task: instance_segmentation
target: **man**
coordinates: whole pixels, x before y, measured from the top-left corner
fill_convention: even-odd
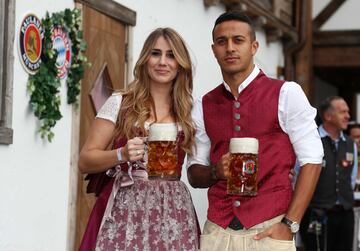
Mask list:
[[[355,143],[356,144],[357,152],[357,157],[358,155],[357,162],[358,166],[357,169],[356,186],[355,190],[357,191],[355,192],[360,192],[360,173],[359,160],[360,154],[359,156],[360,146],[360,124],[359,124],[355,122],[349,122],[349,124],[346,132]],[[360,198],[357,198],[356,204],[358,205],[356,206],[360,206],[360,202],[359,200]]]
[[[212,50],[220,66],[224,82],[194,104],[193,117],[197,127],[196,138],[196,153],[188,159],[188,176],[190,184],[194,187],[203,188],[209,187],[208,193],[209,207],[200,246],[201,250],[295,250],[293,236],[297,231],[298,225],[309,202],[318,179],[323,152],[321,143],[314,120],[317,111],[311,107],[299,85],[269,78],[254,64],[253,58],[259,46],[251,20],[243,12],[230,12],[222,14],[216,21],[213,30],[213,41]],[[228,175],[229,157],[229,140],[234,137],[256,137],[259,141],[259,153],[258,194],[254,197],[249,197],[226,194],[226,179]],[[296,156],[302,165],[294,195],[288,176],[290,169],[294,167]]]
[[[324,159],[322,163],[322,169],[318,183],[312,199],[301,223],[301,236],[305,246],[306,251],[318,250],[335,251],[351,251],[353,243],[354,223],[354,216],[353,209],[354,201],[353,190],[357,173],[357,150],[354,142],[342,131],[347,128],[350,117],[348,106],[343,98],[336,96],[327,98],[321,105],[320,112],[323,123],[319,128],[319,132],[322,142],[324,150]]]
[[[356,250],[360,243],[359,229],[360,229],[359,221],[360,217],[360,173],[359,160],[360,154],[359,156],[360,146],[360,124],[354,121],[350,122],[347,129],[347,133],[354,142],[355,142],[357,150],[357,174],[354,191],[354,222],[355,220],[354,227],[354,241],[353,239],[354,246],[354,250]]]

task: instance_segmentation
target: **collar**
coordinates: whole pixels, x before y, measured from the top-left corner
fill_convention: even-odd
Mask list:
[[[329,133],[324,129],[323,124],[321,124],[318,129],[320,137],[323,138],[327,136],[330,137]],[[341,131],[340,133],[340,137],[335,141],[339,141],[340,138],[342,141],[346,141],[343,131]]]
[[[239,95],[243,89],[244,90],[256,77],[260,72],[260,70],[256,64],[255,63],[254,68],[250,75],[239,85],[238,90]],[[223,84],[226,90],[230,92],[231,92],[230,86],[223,80]]]

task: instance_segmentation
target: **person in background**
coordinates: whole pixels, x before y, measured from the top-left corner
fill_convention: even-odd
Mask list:
[[[360,246],[360,192],[360,165],[359,167],[360,161],[359,163],[360,155],[359,153],[360,149],[360,124],[355,122],[356,121],[350,121],[347,129],[346,132],[353,140],[356,144],[358,155],[358,162],[357,173],[356,182],[354,190],[354,222],[355,220],[354,228],[354,239],[353,244],[354,242],[353,249],[355,250],[359,250]]]
[[[353,245],[354,223],[354,215],[353,211],[354,201],[353,191],[357,173],[357,150],[353,140],[343,132],[347,128],[350,117],[348,105],[342,97],[336,96],[332,96],[324,100],[320,107],[320,114],[323,122],[319,128],[319,132],[322,142],[324,150],[324,158],[322,162],[322,169],[318,183],[312,199],[301,223],[300,232],[306,251],[315,251],[319,250],[334,251],[351,251]]]
[[[192,66],[190,56],[183,40],[177,32],[170,28],[160,28],[155,30],[147,37],[134,70],[134,80],[129,86],[125,93],[112,95],[106,102],[97,115],[92,125],[87,139],[80,153],[79,164],[80,171],[84,173],[96,173],[105,172],[114,177],[105,186],[100,194],[90,218],[80,250],[94,250],[96,240],[96,250],[114,251],[119,250],[198,250],[198,226],[197,219],[190,194],[185,184],[179,180],[148,179],[146,169],[142,164],[145,151],[144,137],[146,137],[150,124],[155,123],[172,124],[178,128],[178,160],[177,171],[180,176],[185,153],[190,153],[193,147],[195,131],[190,112],[193,104],[192,95]],[[113,147],[108,151],[107,146],[112,143]]]
[[[219,16],[214,24],[212,50],[222,72],[224,82],[194,103],[193,118],[196,124],[196,152],[188,158],[188,178],[191,185],[196,188],[209,188],[208,193],[209,206],[207,218],[201,238],[200,249],[204,251],[210,250],[214,251],[289,250],[295,250],[294,234],[298,231],[300,221],[314,191],[319,174],[323,153],[321,142],[314,119],[317,111],[309,103],[299,84],[269,78],[254,63],[254,58],[259,46],[252,21],[245,13],[232,10]],[[227,180],[229,169],[229,140],[234,137],[253,137],[259,140],[259,151],[258,156],[259,170],[257,178],[258,184],[258,192],[256,196],[250,197],[227,194]],[[302,166],[294,192],[288,174],[295,164],[296,156]]]
[[[350,121],[347,129],[346,132],[350,137],[356,144],[357,149],[358,153],[358,165],[359,165],[360,163],[359,161],[360,155],[359,153],[360,149],[360,124],[353,121]],[[356,190],[360,191],[360,167],[358,166],[357,170],[356,186],[355,190]],[[358,206],[360,206],[359,204]]]

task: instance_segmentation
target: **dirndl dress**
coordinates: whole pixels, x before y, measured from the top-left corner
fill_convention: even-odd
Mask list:
[[[175,251],[198,250],[198,236],[197,219],[189,190],[182,181],[152,180],[143,179],[134,179],[133,184],[121,186],[115,190],[116,185],[114,184],[112,195],[110,195],[107,209],[103,218],[97,239],[96,246],[96,251],[139,250],[159,251],[164,250]],[[113,201],[110,202],[112,196],[114,196]],[[110,209],[109,204],[112,204]]]

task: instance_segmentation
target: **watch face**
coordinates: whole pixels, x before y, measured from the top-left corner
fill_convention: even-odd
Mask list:
[[[299,228],[299,224],[298,223],[294,223],[290,225],[292,226],[290,228],[292,233],[294,233],[298,232]]]

